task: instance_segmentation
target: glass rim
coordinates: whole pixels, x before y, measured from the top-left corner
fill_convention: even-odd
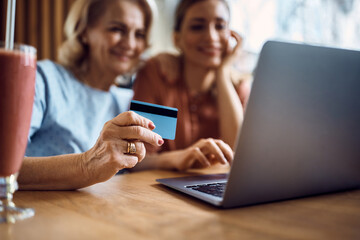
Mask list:
[[[14,43],[14,48],[10,50],[11,49],[6,49],[6,50],[10,51],[15,50],[21,51],[22,52],[31,53],[35,55],[36,55],[37,51],[36,48],[30,45],[29,45],[22,43]],[[5,41],[0,41],[0,47],[1,49],[5,49],[5,45]]]

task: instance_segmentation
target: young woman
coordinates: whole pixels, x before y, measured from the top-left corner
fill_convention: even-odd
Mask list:
[[[120,113],[127,109],[132,93],[112,86],[116,76],[129,73],[137,66],[140,56],[147,47],[149,31],[152,19],[151,9],[147,0],[77,0],[72,7],[65,24],[67,39],[60,50],[60,64],[49,61],[38,61],[34,107],[26,155],[19,176],[20,189],[76,189],[109,179],[121,169],[133,167],[144,158],[145,154],[144,142],[157,146],[162,145],[163,141],[161,137],[152,131],[155,127],[151,121],[131,112]]]
[[[144,168],[151,167],[182,170],[194,167],[206,167],[216,163],[221,163],[225,164],[232,161],[236,135],[241,127],[244,111],[250,90],[250,83],[239,78],[232,66],[241,50],[241,37],[235,32],[229,29],[230,11],[226,0],[181,0],[177,8],[175,16],[174,42],[181,55],[162,54],[153,58],[139,71],[134,87],[134,99],[179,108],[176,139],[172,141],[166,141],[162,148],[146,146],[149,154],[145,157],[148,159],[139,166]],[[230,38],[236,39],[236,45],[233,49],[230,45]]]

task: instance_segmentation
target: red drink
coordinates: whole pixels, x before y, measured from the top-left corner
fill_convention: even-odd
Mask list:
[[[36,68],[36,50],[28,46],[24,46],[33,52],[17,50],[6,50],[0,47],[0,177],[4,177],[19,172],[25,152],[30,124],[34,97],[34,92]]]

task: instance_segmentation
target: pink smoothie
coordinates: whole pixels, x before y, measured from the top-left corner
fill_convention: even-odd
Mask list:
[[[15,50],[10,52],[0,47],[0,176],[8,176],[19,171],[22,163],[27,143],[27,139],[29,130],[33,104],[36,68],[36,55],[26,54]]]

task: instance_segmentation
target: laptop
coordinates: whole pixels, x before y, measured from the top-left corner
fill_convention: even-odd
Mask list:
[[[228,174],[203,175],[177,178],[157,179],[157,182],[219,207],[227,208],[251,205],[352,189],[360,188],[360,51],[349,50],[274,41],[267,41],[261,51],[255,72],[253,85],[242,127],[237,140],[233,164]]]

